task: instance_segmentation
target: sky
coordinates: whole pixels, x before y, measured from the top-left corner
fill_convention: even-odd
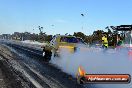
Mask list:
[[[82,32],[88,35],[93,33],[93,31],[97,30],[101,30],[108,31],[104,28],[107,26],[116,26],[124,24],[132,24],[132,0],[0,0],[0,34],[10,33],[11,34],[14,32],[24,32],[39,33],[38,26],[42,26],[43,27],[43,31],[49,34],[55,35],[56,34],[63,34],[67,33],[72,34],[75,32]],[[82,17],[81,14],[85,14]]]

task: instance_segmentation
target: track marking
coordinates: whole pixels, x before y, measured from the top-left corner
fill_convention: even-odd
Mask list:
[[[37,72],[32,68],[28,65],[23,62],[22,63],[28,68],[42,80],[50,87],[53,88],[66,88],[62,85],[56,80],[47,75],[46,74],[47,78],[43,76],[39,73]],[[31,76],[23,69],[20,69],[23,71],[19,71],[24,75],[25,75],[26,78],[29,79],[32,84],[37,88],[45,88],[39,83]],[[39,53],[35,53],[36,52],[23,48],[25,47],[19,47],[18,45],[18,48],[25,50],[29,52],[30,52],[37,54]],[[14,57],[9,56],[12,58]],[[50,77],[51,80],[49,80]],[[18,68],[17,70],[19,70]],[[7,55],[8,55],[8,54],[7,53]],[[39,55],[40,55],[41,54],[39,54]],[[14,68],[14,67],[13,66],[13,68]],[[15,69],[16,69],[16,68],[15,67]]]
[[[20,72],[24,75],[25,75],[26,78],[29,79],[32,84],[37,88],[45,88],[43,87],[33,78],[23,69],[20,69],[22,70],[15,68],[17,67],[13,67],[16,65],[12,66],[12,64],[16,64],[17,62],[21,67],[20,63],[19,63],[14,60],[13,62],[9,62],[9,63],[12,67]],[[6,55],[11,57],[12,59],[13,57],[6,53],[5,52]],[[3,80],[1,79],[0,79],[1,82]],[[2,60],[1,56],[0,59],[1,60]],[[2,52],[4,53],[3,50]],[[0,49],[0,51],[1,51],[1,50]],[[15,62],[14,63],[14,61],[15,61]]]
[[[31,81],[33,85],[37,88],[44,88],[34,79],[26,72],[23,72],[26,74],[24,74],[30,81],[30,83]]]
[[[64,86],[62,86],[59,82],[54,79],[51,78],[52,80],[50,80],[47,78],[43,76],[32,68],[28,65],[24,63],[25,67],[26,66],[33,72],[41,79],[48,85],[52,88],[59,88],[64,88]],[[51,81],[53,80],[58,83],[59,85],[59,87],[58,86],[58,85]]]

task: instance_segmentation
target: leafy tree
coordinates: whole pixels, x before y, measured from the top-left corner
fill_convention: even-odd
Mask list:
[[[85,39],[86,35],[84,33],[80,32],[74,32],[73,36],[83,38],[81,39]]]
[[[53,35],[47,35],[45,38],[45,40],[49,42],[50,40],[51,42],[52,36]]]
[[[92,37],[93,35],[92,41],[96,43],[101,43],[102,39],[102,34],[103,36],[104,32],[103,30],[96,30],[98,31],[94,31]]]

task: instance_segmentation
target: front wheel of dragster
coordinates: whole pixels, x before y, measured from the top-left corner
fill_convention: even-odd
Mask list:
[[[49,62],[51,60],[52,52],[50,51],[43,50],[43,55],[44,61]]]
[[[83,77],[79,76],[77,79],[77,83],[80,84],[85,84],[86,80],[85,77]]]

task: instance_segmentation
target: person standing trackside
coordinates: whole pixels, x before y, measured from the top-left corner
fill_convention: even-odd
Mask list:
[[[103,35],[102,40],[102,47],[104,48],[108,48],[108,44],[107,35],[105,35],[107,34]]]

